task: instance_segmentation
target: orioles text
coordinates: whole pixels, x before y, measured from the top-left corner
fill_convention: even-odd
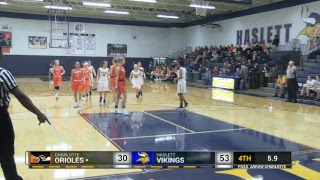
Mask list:
[[[81,163],[80,164],[85,162],[85,158],[81,157],[55,157],[54,159],[54,163],[59,164],[75,164],[79,163],[77,164]]]

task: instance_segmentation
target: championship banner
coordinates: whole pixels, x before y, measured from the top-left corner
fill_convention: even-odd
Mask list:
[[[107,56],[120,57],[127,57],[127,44],[107,44]]]
[[[232,89],[233,91],[234,87],[234,83],[236,81],[232,78],[215,77],[214,77],[212,79],[212,86],[216,88]]]
[[[47,37],[33,36],[29,36],[28,39],[28,47],[34,49],[47,49]]]

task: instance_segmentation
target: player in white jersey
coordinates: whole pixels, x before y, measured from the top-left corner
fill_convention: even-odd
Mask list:
[[[134,69],[131,71],[129,79],[131,82],[136,92],[136,97],[138,100],[141,94],[141,82],[142,74],[140,70],[138,69],[138,65],[136,64],[134,64]]]
[[[88,66],[88,68],[90,72],[90,78],[93,79],[93,77],[96,77],[96,72],[94,68],[91,64],[91,60],[87,60]],[[93,81],[91,81],[89,85],[89,96],[93,95],[92,94],[93,85],[94,85]],[[88,94],[85,95],[88,97]]]
[[[143,96],[142,91],[144,83],[144,81],[146,78],[146,76],[144,68],[142,66],[141,62],[138,62],[137,64],[138,66],[139,72],[140,70],[142,75],[139,79],[141,85],[140,94],[139,92],[140,95],[138,96]]]
[[[180,101],[180,105],[179,108],[184,108],[188,107],[189,104],[188,103],[185,99],[184,95],[186,92],[186,70],[183,66],[183,62],[181,61],[178,62],[178,67],[179,69],[177,73],[177,78],[174,79],[174,83],[177,83],[177,93],[179,97]],[[183,105],[184,102],[184,107]]]
[[[100,106],[102,103],[102,94],[103,96],[103,105],[106,105],[107,92],[109,91],[109,85],[110,79],[109,72],[109,68],[107,68],[107,64],[108,65],[106,61],[103,61],[101,64],[99,70],[98,68],[97,79],[98,84],[97,91],[98,91],[100,96],[100,101],[99,99]]]

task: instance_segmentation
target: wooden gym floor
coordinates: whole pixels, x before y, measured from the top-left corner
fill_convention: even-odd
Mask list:
[[[25,180],[77,179],[93,177],[88,179],[128,179],[143,180],[154,179],[158,180],[219,179],[253,179],[261,176],[265,179],[287,179],[294,180],[302,179],[315,180],[320,179],[320,135],[319,131],[320,119],[320,106],[313,106],[289,103],[275,100],[236,94],[219,90],[209,90],[189,87],[186,97],[190,104],[186,112],[179,112],[175,110],[178,105],[178,99],[175,85],[151,82],[146,82],[143,93],[143,98],[140,102],[135,99],[134,90],[128,86],[128,110],[133,113],[127,117],[121,116],[115,117],[111,108],[98,105],[98,94],[93,92],[93,97],[84,103],[84,108],[73,108],[73,97],[67,82],[63,82],[59,100],[54,99],[53,87],[37,78],[16,78],[18,84],[39,108],[48,115],[52,125],[43,124],[39,126],[35,115],[29,112],[13,97],[9,109],[14,126],[16,135],[15,145],[16,149],[16,160],[19,173]],[[25,163],[25,151],[52,151],[110,151],[151,150],[186,151],[221,150],[238,151],[242,150],[289,151],[294,151],[293,160],[295,164],[292,169],[282,170],[205,169],[156,171],[145,171],[133,169],[98,169],[94,170],[80,169],[56,169],[30,170]],[[143,119],[143,124],[141,128],[132,130],[129,125],[131,120],[138,117]],[[113,125],[120,131],[115,135],[109,132]],[[108,106],[111,102],[111,98],[108,98]],[[4,179],[1,171],[0,179]]]

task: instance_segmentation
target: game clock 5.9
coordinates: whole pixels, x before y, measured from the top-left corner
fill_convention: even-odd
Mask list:
[[[12,33],[10,32],[4,32],[0,31],[0,46],[5,47],[11,47],[12,45]]]

